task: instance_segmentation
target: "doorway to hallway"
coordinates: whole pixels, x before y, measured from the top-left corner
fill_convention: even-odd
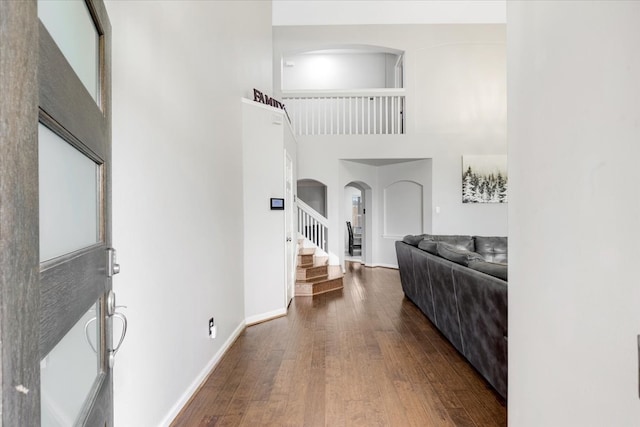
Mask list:
[[[344,187],[345,207],[345,226],[344,230],[345,244],[345,250],[344,257],[346,261],[352,261],[363,262],[364,243],[365,235],[365,191],[361,186],[355,183],[349,183]]]

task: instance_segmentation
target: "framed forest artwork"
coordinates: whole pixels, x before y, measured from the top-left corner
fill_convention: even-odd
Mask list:
[[[507,203],[508,180],[507,173],[507,155],[466,155],[462,157],[462,199],[463,203]]]

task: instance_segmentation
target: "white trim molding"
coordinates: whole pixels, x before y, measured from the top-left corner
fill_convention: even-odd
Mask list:
[[[265,313],[248,317],[245,320],[245,325],[250,326],[270,320],[274,319],[279,317],[286,316],[287,312],[287,308],[282,308]]]
[[[365,264],[365,267],[369,267],[374,268],[378,267],[394,269],[398,270],[398,265],[393,264],[379,263],[373,263],[371,264]]]
[[[243,332],[246,326],[246,322],[242,321],[219,350],[215,354],[182,395],[169,411],[159,425],[163,427],[168,427],[195,393],[214,370],[224,355],[242,332]]]

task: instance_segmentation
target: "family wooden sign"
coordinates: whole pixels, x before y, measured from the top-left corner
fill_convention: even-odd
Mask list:
[[[253,91],[254,97],[254,101],[280,109],[284,110],[287,119],[291,122],[288,113],[284,104],[274,98],[272,98],[258,90],[254,88]]]

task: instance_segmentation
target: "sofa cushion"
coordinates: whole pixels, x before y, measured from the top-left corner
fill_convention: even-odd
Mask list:
[[[404,236],[402,240],[403,242],[415,247],[418,247],[419,242],[423,240],[427,235],[426,234],[422,234],[420,235],[408,235]]]
[[[454,245],[448,243],[442,242],[437,242],[437,252],[439,256],[448,260],[467,267],[469,263],[473,261],[481,261],[485,259],[479,254],[471,251],[460,249]]]
[[[492,237],[474,236],[475,244],[475,251],[484,257],[485,261],[497,263],[508,263],[508,244],[507,237]]]
[[[473,260],[468,263],[468,267],[472,269],[501,279],[507,282],[508,278],[508,265],[505,263],[499,263],[491,262],[480,260]]]
[[[426,238],[419,242],[418,247],[420,249],[427,252],[432,254],[437,255],[437,244],[438,242],[427,237],[428,238]]]
[[[462,250],[473,251],[475,250],[474,240],[472,236],[458,235],[432,235],[426,234],[423,240],[419,242],[418,247],[423,250],[433,254],[437,254],[437,243],[442,242],[450,244],[457,248]]]

